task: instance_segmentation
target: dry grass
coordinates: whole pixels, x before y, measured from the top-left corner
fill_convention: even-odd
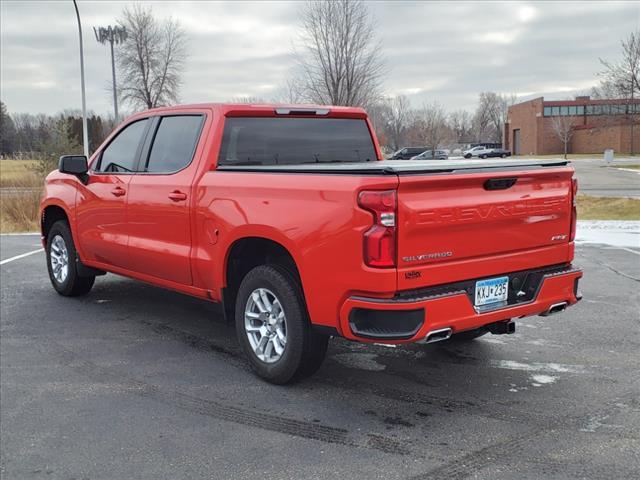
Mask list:
[[[618,165],[614,165],[615,168],[632,169],[636,170],[640,170],[640,164],[620,164]]]
[[[582,195],[578,195],[577,202],[578,214],[578,218],[582,220],[640,220],[640,199],[622,198],[597,197]]]
[[[4,233],[38,231],[38,210],[43,182],[43,178],[33,170],[37,162],[28,160],[0,160],[0,188],[15,188],[38,189],[17,194],[7,193],[0,193],[0,232]]]
[[[38,191],[15,195],[2,195],[0,198],[0,233],[25,232],[35,232],[39,230],[38,219],[38,212],[41,193]]]
[[[35,172],[35,168],[38,162],[31,160],[0,160],[0,187],[10,187],[15,186],[30,187],[34,187],[42,185],[42,177]]]

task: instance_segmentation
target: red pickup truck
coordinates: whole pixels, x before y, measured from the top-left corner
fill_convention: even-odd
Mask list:
[[[61,156],[59,168],[47,177],[41,208],[41,228],[50,279],[57,293],[68,296],[88,294],[97,275],[112,272],[222,304],[226,317],[235,323],[239,341],[256,373],[273,383],[285,383],[313,374],[321,366],[331,335],[364,342],[395,343],[468,340],[489,332],[497,334],[514,332],[513,318],[558,313],[579,300],[578,282],[583,273],[573,266],[577,184],[571,167],[562,160],[506,160],[384,161],[365,110],[347,107],[204,104],[156,109],[137,114],[123,122],[88,160],[83,156]]]

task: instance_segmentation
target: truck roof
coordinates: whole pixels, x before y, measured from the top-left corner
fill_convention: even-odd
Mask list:
[[[337,106],[325,105],[303,104],[288,104],[266,103],[255,104],[235,103],[199,103],[195,104],[185,104],[154,108],[140,113],[176,111],[188,109],[208,109],[215,110],[226,116],[273,116],[278,115],[278,111],[282,112],[287,111],[298,116],[323,116],[335,118],[343,117],[348,118],[365,118],[367,115],[365,109],[358,107]],[[283,116],[288,114],[280,113]],[[327,109],[329,113],[324,113]]]

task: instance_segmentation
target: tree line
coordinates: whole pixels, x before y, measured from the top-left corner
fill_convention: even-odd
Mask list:
[[[0,153],[3,158],[19,158],[30,159],[57,158],[61,155],[67,153],[82,153],[82,116],[80,112],[68,110],[55,115],[20,113],[9,115],[5,103],[0,101]],[[115,120],[111,117],[104,118],[91,112],[88,117],[89,145],[90,152],[94,151],[104,140],[115,126]]]
[[[476,110],[472,113],[466,110],[456,110],[447,114],[445,107],[437,102],[424,103],[420,108],[412,108],[408,97],[403,95],[384,97],[369,107],[368,111],[381,144],[391,150],[396,150],[406,146],[424,146],[434,150],[440,147],[451,146],[460,146],[473,143],[502,143],[508,107],[515,102],[515,96],[509,96],[491,92],[483,92],[479,94]]]

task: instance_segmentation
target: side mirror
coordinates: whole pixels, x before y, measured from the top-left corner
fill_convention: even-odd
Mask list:
[[[62,173],[70,174],[76,176],[83,184],[87,184],[89,177],[87,173],[88,171],[88,166],[87,157],[83,155],[64,155],[59,158],[59,163],[58,170]]]
[[[61,173],[65,173],[73,175],[85,175],[88,171],[88,166],[87,157],[83,155],[64,155],[60,157],[58,169]]]

